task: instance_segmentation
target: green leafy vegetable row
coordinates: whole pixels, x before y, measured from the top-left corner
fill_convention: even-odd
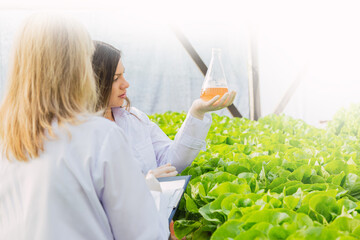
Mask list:
[[[337,135],[340,135],[348,137],[354,136],[355,137],[360,137],[360,104],[353,104],[348,108],[343,108],[338,111],[334,116],[332,121],[328,123],[328,130],[332,132]]]
[[[341,113],[337,115],[326,130],[314,128],[303,121],[284,116],[269,115],[255,122],[245,119],[223,117],[213,114],[213,123],[207,138],[207,152],[201,152],[191,165],[183,171],[181,175],[193,175],[175,218],[175,233],[178,238],[197,239],[312,239],[360,239],[360,144],[356,134],[346,123],[340,128],[339,122],[343,121]],[[149,117],[160,126],[169,137],[173,138],[184,120],[186,114],[169,112],[162,114],[155,114]]]

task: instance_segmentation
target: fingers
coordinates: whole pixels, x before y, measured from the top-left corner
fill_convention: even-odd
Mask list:
[[[213,106],[222,107],[226,107],[232,104],[236,96],[236,92],[234,91],[232,91],[229,93],[224,94],[220,101],[214,104]]]
[[[214,103],[214,104],[211,105],[214,107],[220,109],[224,107],[225,106],[224,104],[227,99],[229,95],[229,93],[225,93],[219,101]]]
[[[214,97],[205,104],[209,106],[210,106],[214,104],[220,97],[220,95],[217,95]]]
[[[236,92],[235,91],[231,91],[228,98],[225,103],[225,107],[230,106],[233,102],[236,96]]]
[[[234,91],[229,92],[224,94],[221,98],[221,99],[217,101],[210,106],[209,107],[214,111],[222,109],[226,107],[227,107],[232,104],[235,98],[236,94],[236,92]]]
[[[226,93],[221,97],[218,95],[214,97],[210,100],[206,102],[201,99],[195,100],[192,106],[191,110],[194,110],[191,112],[194,117],[200,118],[198,119],[203,119],[203,115],[207,112],[212,111],[216,111],[224,108],[232,104],[234,100],[236,95],[236,91],[232,91]],[[196,114],[199,112],[203,114],[202,115]],[[201,116],[197,117],[197,115]]]
[[[166,164],[161,166],[156,169],[164,168],[172,165],[169,163]]]
[[[172,171],[174,172],[170,172],[161,174],[160,178],[161,177],[173,177],[177,175],[179,173],[176,171]]]
[[[176,168],[170,164],[166,164],[166,165],[161,166],[155,169],[149,171],[149,172],[151,171],[154,176],[158,178],[159,177],[171,176],[175,176],[179,173],[176,170]]]
[[[176,168],[173,166],[166,166],[162,168],[158,168],[159,172],[164,173],[166,173],[176,171]]]

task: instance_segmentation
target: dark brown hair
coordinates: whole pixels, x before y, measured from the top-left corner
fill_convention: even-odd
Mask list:
[[[92,62],[93,69],[95,74],[96,82],[98,93],[98,100],[96,106],[97,111],[107,108],[109,103],[112,87],[114,77],[118,63],[121,57],[121,51],[117,49],[111,45],[100,41],[94,41],[95,51],[93,55]],[[125,107],[128,112],[130,109],[130,101],[126,96],[126,103]]]

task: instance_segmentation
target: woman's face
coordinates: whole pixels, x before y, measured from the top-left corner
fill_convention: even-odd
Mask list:
[[[119,61],[116,70],[113,80],[111,93],[109,103],[109,107],[117,107],[122,106],[127,95],[126,94],[126,90],[129,86],[129,83],[125,80],[124,75],[125,69],[120,59]]]

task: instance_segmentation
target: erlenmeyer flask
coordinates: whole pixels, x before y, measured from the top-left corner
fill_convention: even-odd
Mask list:
[[[216,48],[212,48],[212,56],[209,67],[208,69],[202,86],[200,98],[207,102],[217,95],[223,96],[228,90],[227,84],[222,64],[221,59],[221,49]]]

